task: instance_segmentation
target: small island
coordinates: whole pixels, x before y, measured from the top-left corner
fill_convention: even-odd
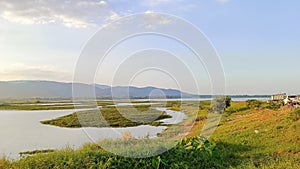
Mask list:
[[[160,120],[173,117],[165,112],[150,108],[150,106],[144,105],[138,106],[118,106],[120,107],[112,106],[106,106],[100,109],[97,109],[80,111],[64,116],[55,119],[49,120],[41,121],[42,124],[54,125],[55,126],[71,128],[90,127],[132,127],[142,125],[146,125],[159,126],[164,125]]]

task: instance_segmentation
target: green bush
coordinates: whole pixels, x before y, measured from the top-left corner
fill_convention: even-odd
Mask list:
[[[263,103],[262,101],[251,99],[252,100],[247,100],[246,103],[247,103],[247,107],[252,109],[255,108],[261,108],[261,107]]]
[[[268,104],[264,107],[268,109],[276,110],[280,109],[283,104],[282,103],[278,103],[270,102],[271,103],[266,103]]]
[[[289,113],[289,119],[293,120],[291,121],[296,121],[300,120],[300,108],[297,108],[293,110]]]

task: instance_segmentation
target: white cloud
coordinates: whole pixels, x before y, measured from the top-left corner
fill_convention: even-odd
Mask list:
[[[104,20],[108,17],[112,17],[111,14],[112,11],[109,6],[107,2],[102,0],[60,0],[21,0],[23,1],[15,0],[0,0],[0,16],[8,21],[25,24],[38,24],[57,23],[61,23],[68,27],[82,28],[91,26],[96,24]],[[117,14],[115,13],[114,18]]]
[[[46,66],[30,66],[22,64],[14,64],[5,69],[0,70],[0,81],[15,80],[47,80],[66,81],[71,81],[73,76],[69,73],[65,72],[61,70],[57,70],[57,68]]]
[[[173,23],[172,18],[162,15],[158,14],[160,13],[156,13],[153,11],[146,11],[145,13],[146,15],[144,17],[144,22],[142,23],[142,27],[143,26],[148,29],[153,30],[154,30],[161,26],[162,25],[167,25]]]

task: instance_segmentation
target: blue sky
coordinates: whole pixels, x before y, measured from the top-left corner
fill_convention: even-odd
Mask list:
[[[227,94],[267,94],[281,92],[300,93],[300,66],[300,21],[300,1],[294,0],[285,1],[281,0],[276,1],[266,0],[192,0],[188,1],[178,0],[155,0],[151,1],[141,0],[137,1],[119,0],[109,0],[105,1],[93,0],[54,0],[50,1],[42,0],[26,0],[22,1],[12,0],[0,0],[0,80],[43,79],[41,80],[71,81],[77,60],[83,47],[92,36],[103,26],[124,16],[152,11],[175,15],[184,19],[198,27],[210,40],[218,52],[223,65],[227,86]],[[157,39],[151,43],[151,38],[145,36],[145,39],[137,39],[127,43],[126,48],[137,46],[168,48],[165,42],[157,43]],[[150,73],[132,85],[141,86],[154,85],[158,87],[177,88],[165,80],[159,83],[150,79],[146,81],[146,77],[154,77]],[[204,72],[201,68],[199,75],[199,83],[204,84],[201,89],[203,94],[209,93],[209,84]],[[96,83],[109,84],[110,71],[109,67],[103,77],[96,78]],[[180,49],[179,45],[173,45],[183,58],[189,55]],[[184,90],[190,92],[195,92],[187,86]],[[146,44],[140,43],[148,39]]]

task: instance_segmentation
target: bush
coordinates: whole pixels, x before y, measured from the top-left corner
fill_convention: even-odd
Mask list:
[[[291,121],[296,121],[300,120],[300,108],[297,108],[293,110],[289,113],[289,119],[293,120]]]
[[[266,103],[268,104],[264,107],[268,109],[276,110],[280,109],[283,104],[282,103],[278,103],[270,102],[271,103]]]
[[[246,103],[247,103],[247,107],[252,108],[260,108],[262,104],[262,102],[258,100],[247,100]]]
[[[248,109],[249,108],[261,108],[261,107],[263,103],[262,101],[251,99],[253,100],[248,100],[246,101]]]

